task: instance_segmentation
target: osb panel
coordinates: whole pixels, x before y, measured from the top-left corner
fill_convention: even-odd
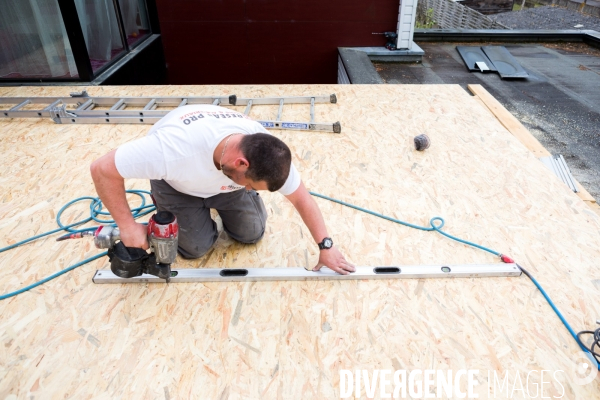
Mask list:
[[[104,257],[19,296],[0,302],[0,395],[22,398],[244,398],[338,398],[340,369],[479,369],[479,398],[487,398],[487,371],[563,370],[571,373],[577,345],[527,277],[448,280],[397,280],[383,281],[94,285],[91,280],[95,270],[109,268]],[[291,146],[295,163],[309,189],[415,224],[427,225],[432,216],[444,216],[448,232],[509,254],[535,275],[576,330],[590,329],[600,313],[600,218],[554,176],[479,103],[456,85],[306,86],[90,87],[91,96],[238,95],[248,97],[337,93],[338,104],[316,105],[316,121],[342,123],[342,134],[273,131]],[[96,195],[88,170],[90,162],[122,143],[146,134],[148,125],[58,125],[48,120],[0,120],[0,247],[56,227],[54,219],[61,206],[75,197]],[[459,264],[500,262],[496,257],[431,233],[414,230],[317,198],[335,242],[356,265]],[[313,267],[318,259],[317,248],[294,208],[279,194],[261,193],[270,215],[266,235],[258,245],[239,245],[222,233],[212,252],[200,260],[177,260],[176,268],[223,267]],[[97,253],[90,240],[58,242],[49,237],[0,255],[0,293],[8,293]],[[561,376],[566,398],[595,398],[600,391],[600,381],[577,387],[567,374]],[[68,95],[73,87],[0,88],[1,96]],[[308,105],[287,106],[283,119],[308,120]],[[423,132],[430,136],[433,145],[425,152],[413,151],[412,137]],[[65,223],[80,219],[88,213],[85,201],[64,216]],[[256,106],[251,115],[274,118],[277,107]],[[149,189],[147,181],[127,181],[127,188]],[[561,395],[561,388],[555,382],[545,395]]]

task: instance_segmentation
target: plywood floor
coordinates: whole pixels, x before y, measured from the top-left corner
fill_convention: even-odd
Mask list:
[[[599,398],[600,380],[578,387],[569,378],[577,345],[528,278],[319,282],[94,285],[91,280],[95,270],[109,268],[106,257],[77,269],[27,293],[0,302],[0,397],[26,398],[184,398],[238,399],[338,398],[340,369],[479,369],[479,398],[487,398],[487,371],[565,370],[562,380],[566,398]],[[445,217],[448,232],[509,254],[536,276],[577,331],[592,328],[600,313],[600,217],[553,175],[478,102],[457,85],[287,86],[90,87],[92,96],[236,95],[247,97],[337,93],[338,105],[317,105],[316,121],[342,122],[342,134],[274,131],[291,146],[295,162],[308,189],[423,226],[436,215]],[[88,171],[90,162],[122,143],[144,135],[148,125],[58,125],[48,120],[0,121],[0,247],[56,227],[54,217],[62,205],[73,198],[96,194]],[[331,236],[351,261],[358,265],[494,263],[497,257],[448,240],[436,234],[413,230],[319,199]],[[314,266],[319,254],[295,210],[278,194],[262,193],[269,215],[267,234],[258,245],[238,245],[223,233],[210,255],[195,261],[178,260],[177,268]],[[50,237],[0,255],[0,293],[13,291],[97,253],[90,240],[56,242]],[[66,96],[74,87],[0,88],[1,96]],[[412,137],[425,132],[433,143],[425,153],[414,152],[411,144]],[[284,113],[284,119],[308,120],[308,106],[293,106]],[[87,214],[87,204],[83,203],[65,216],[66,223]],[[274,117],[277,107],[255,107],[252,116]],[[149,189],[146,181],[127,181],[128,188]],[[545,396],[560,396],[561,388],[555,383]]]

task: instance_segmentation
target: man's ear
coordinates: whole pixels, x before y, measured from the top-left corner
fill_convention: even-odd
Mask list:
[[[240,167],[245,171],[249,168],[249,164],[248,160],[244,157],[238,157],[234,162],[234,166],[236,169],[240,169]]]

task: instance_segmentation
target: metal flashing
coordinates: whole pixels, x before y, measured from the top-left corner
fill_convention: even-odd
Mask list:
[[[482,46],[481,48],[494,65],[502,79],[511,78],[511,79],[518,78],[527,78],[529,75],[520,64],[510,53],[504,46]]]
[[[480,46],[456,46],[456,48],[467,67],[471,72],[477,71],[478,72],[482,70],[477,66],[477,62],[484,62],[487,66],[490,71],[497,71],[494,65],[482,50]]]
[[[570,188],[573,192],[577,193],[578,191],[577,185],[566,162],[561,154],[557,154],[549,157],[541,157],[540,160],[547,167]]]

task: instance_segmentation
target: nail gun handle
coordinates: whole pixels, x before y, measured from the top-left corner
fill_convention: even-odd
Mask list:
[[[108,249],[113,248],[116,243],[120,240],[120,232],[118,227],[108,226],[101,226],[94,232],[94,241],[96,248],[101,249]]]

